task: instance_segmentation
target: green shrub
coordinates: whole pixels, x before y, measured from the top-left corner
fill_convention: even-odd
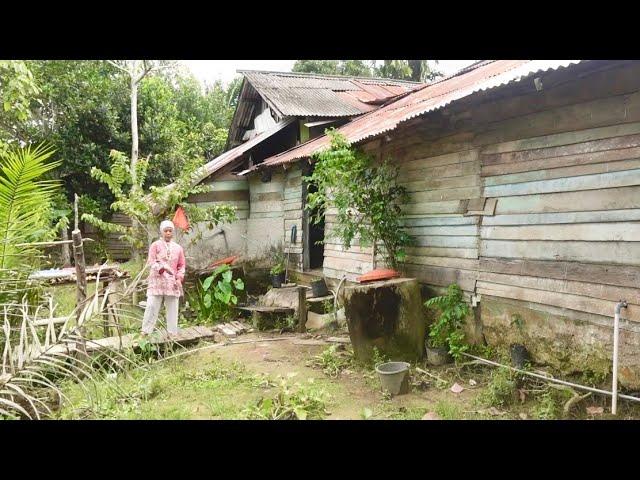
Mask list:
[[[425,302],[425,306],[437,309],[440,313],[436,320],[429,328],[429,346],[434,348],[443,347],[447,348],[449,352],[456,360],[460,359],[462,355],[469,347],[465,342],[462,329],[465,319],[470,312],[469,306],[464,302],[463,293],[458,284],[450,284],[445,295],[434,297]]]
[[[248,408],[243,411],[245,418],[250,419],[273,420],[292,420],[323,419],[328,413],[326,410],[326,403],[328,399],[328,395],[323,391],[315,387],[311,378],[306,386],[298,384],[290,385],[286,379],[281,378],[278,392],[274,398],[261,398],[255,405]]]
[[[231,317],[233,313],[232,305],[236,305],[238,301],[237,293],[244,290],[244,282],[240,279],[233,279],[233,273],[229,265],[221,265],[207,278],[202,282],[198,282],[195,293],[189,296],[188,302],[190,306],[195,312],[199,322],[217,322],[222,321]]]
[[[478,398],[479,402],[487,406],[504,406],[512,404],[516,400],[517,386],[515,376],[510,370],[503,368],[499,368],[491,372],[490,381],[486,388]]]

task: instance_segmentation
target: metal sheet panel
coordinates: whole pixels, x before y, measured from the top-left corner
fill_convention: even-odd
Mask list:
[[[407,94],[381,108],[357,118],[339,129],[352,144],[397,128],[400,123],[443,107],[455,101],[469,96],[477,92],[489,90],[518,81],[539,73],[568,67],[585,61],[577,60],[500,60],[478,62],[473,69],[469,67],[460,73],[422,87],[415,91]],[[279,165],[310,156],[314,153],[328,146],[329,140],[327,136],[322,136],[266,160],[261,165],[268,166]]]
[[[424,85],[420,83],[389,79],[338,76],[283,72],[239,71],[264,100],[281,116],[313,116],[320,117],[324,116],[337,117],[358,115],[372,110],[370,104],[381,102]],[[351,93],[355,95],[345,99],[344,93]],[[358,95],[363,95],[362,101]]]

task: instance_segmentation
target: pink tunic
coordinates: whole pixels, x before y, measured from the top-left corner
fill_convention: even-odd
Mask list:
[[[150,244],[148,262],[150,266],[150,273],[148,279],[148,285],[147,294],[151,295],[182,296],[183,292],[182,287],[186,265],[184,252],[181,246],[174,242],[167,243],[162,238]],[[163,269],[172,271],[173,275],[166,271],[159,273]]]

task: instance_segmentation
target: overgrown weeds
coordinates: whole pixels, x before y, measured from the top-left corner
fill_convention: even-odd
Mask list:
[[[309,379],[307,384],[296,383],[292,385],[289,379],[279,377],[279,389],[275,397],[262,398],[254,405],[249,407],[243,411],[245,418],[249,419],[272,420],[294,420],[323,419],[328,413],[326,406],[329,398],[327,393],[314,385],[313,379]]]
[[[352,356],[346,351],[339,351],[339,345],[331,345],[318,355],[313,358],[309,365],[313,367],[321,368],[326,375],[332,378],[337,378],[341,372],[348,368],[352,365]]]
[[[489,382],[484,391],[478,396],[478,402],[486,406],[504,407],[512,404],[516,401],[517,395],[517,384],[514,372],[504,368],[499,368],[491,372]]]

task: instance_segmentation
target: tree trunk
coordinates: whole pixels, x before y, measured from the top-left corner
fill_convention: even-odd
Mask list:
[[[132,141],[131,160],[130,164],[132,181],[132,190],[134,191],[138,189],[137,178],[138,148],[139,144],[138,131],[137,104],[138,84],[140,80],[136,74],[136,63],[131,68],[130,76],[131,75],[130,109],[131,113],[131,135]],[[140,234],[140,229],[135,219],[132,219],[132,226],[134,237],[138,238]],[[132,251],[132,258],[135,262],[139,261],[140,257],[138,248],[134,244]]]
[[[130,95],[131,101],[131,133],[132,139],[131,162],[131,172],[133,184],[132,188],[137,188],[137,181],[136,168],[138,160],[138,132],[137,109],[137,96],[138,80],[132,71],[131,78],[131,91]]]

